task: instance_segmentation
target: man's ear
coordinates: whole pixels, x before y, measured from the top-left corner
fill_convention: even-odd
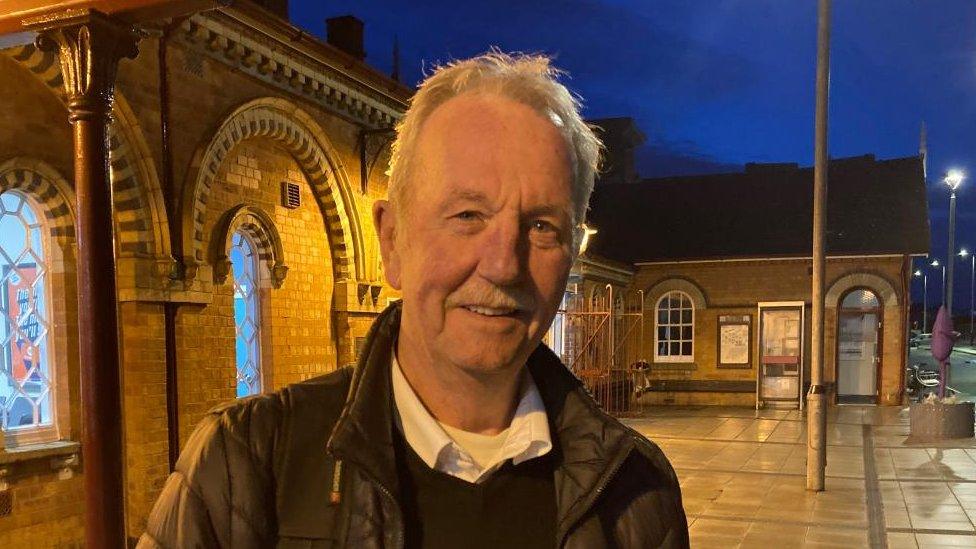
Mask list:
[[[374,203],[372,211],[374,227],[380,243],[380,248],[384,269],[385,276],[390,286],[397,290],[401,289],[400,279],[401,271],[400,257],[396,245],[396,214],[391,203],[387,200],[379,200]]]

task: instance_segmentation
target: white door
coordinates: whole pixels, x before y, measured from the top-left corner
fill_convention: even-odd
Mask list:
[[[871,401],[877,394],[878,351],[879,319],[878,314],[873,312],[842,312],[839,317],[837,358],[838,356],[838,370],[837,391],[839,397],[849,396],[860,397],[859,401]]]

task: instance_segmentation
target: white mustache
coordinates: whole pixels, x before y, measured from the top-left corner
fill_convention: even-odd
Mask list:
[[[448,307],[465,306],[477,306],[496,309],[507,309],[528,310],[534,307],[535,301],[532,296],[521,290],[508,290],[492,286],[486,286],[475,288],[461,288],[449,295],[445,302]]]

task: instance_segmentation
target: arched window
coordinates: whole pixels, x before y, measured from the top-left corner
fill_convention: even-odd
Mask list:
[[[236,336],[235,352],[236,356],[236,396],[242,397],[260,393],[262,389],[261,374],[260,337],[261,321],[259,313],[258,292],[258,266],[255,246],[248,236],[240,231],[233,233],[231,248],[229,254],[233,272],[235,330]]]
[[[655,307],[656,328],[655,335],[655,362],[692,362],[694,358],[693,350],[694,318],[694,308],[691,298],[682,291],[669,291],[658,300]]]
[[[37,442],[56,438],[54,400],[52,396],[55,382],[49,352],[48,336],[50,328],[47,298],[48,283],[43,219],[26,196],[16,191],[0,192],[0,424],[7,437],[20,441]]]
[[[876,309],[880,307],[880,302],[874,293],[865,289],[855,289],[846,294],[842,301],[841,307],[844,309]]]

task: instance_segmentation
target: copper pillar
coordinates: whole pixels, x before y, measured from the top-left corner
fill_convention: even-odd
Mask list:
[[[73,125],[76,214],[79,347],[82,421],[82,449],[85,496],[85,536],[87,548],[125,548],[122,428],[116,270],[108,146],[108,126],[110,122],[116,72],[119,59],[136,55],[136,35],[131,27],[117,22],[92,9],[62,11],[33,21],[32,26],[40,31],[38,47],[58,51],[68,101],[69,121]]]

